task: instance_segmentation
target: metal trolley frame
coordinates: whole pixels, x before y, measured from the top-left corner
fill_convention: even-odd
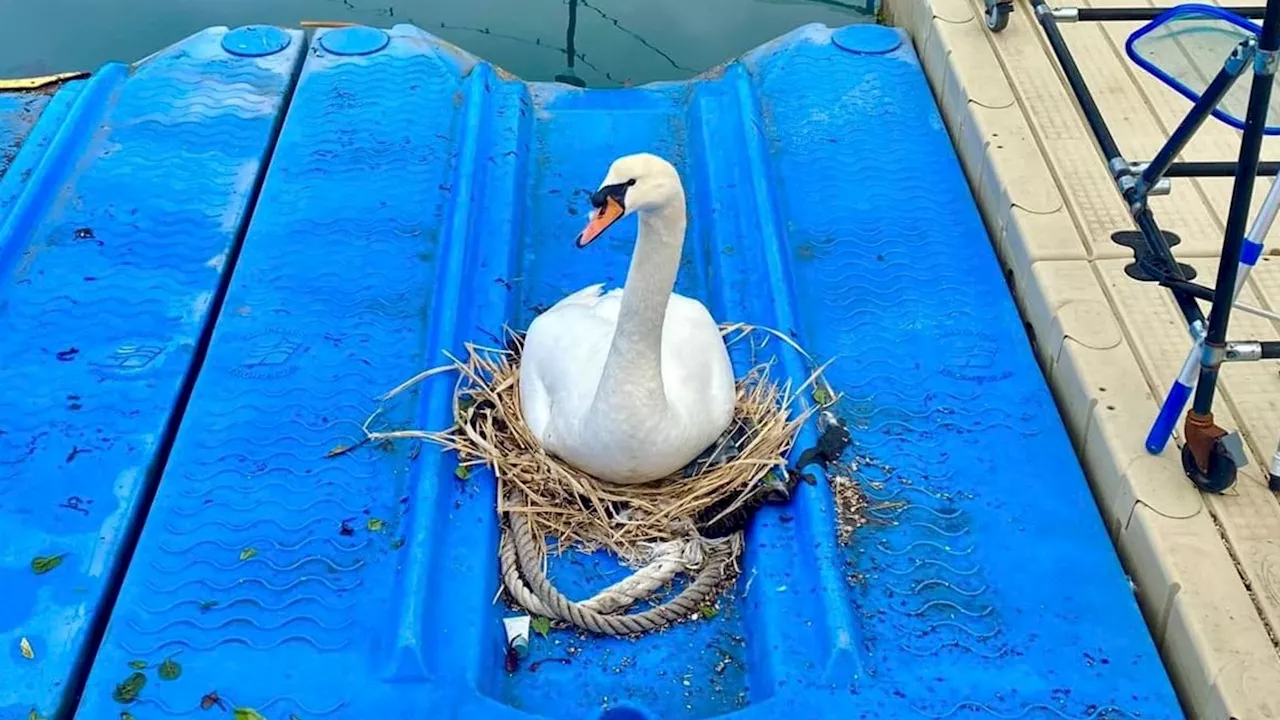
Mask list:
[[[1182,465],[1188,477],[1204,491],[1223,492],[1234,484],[1238,469],[1248,463],[1240,435],[1217,426],[1212,412],[1220,369],[1227,362],[1280,359],[1280,341],[1227,341],[1227,330],[1232,307],[1280,321],[1280,315],[1234,302],[1245,280],[1262,253],[1264,239],[1280,209],[1280,182],[1274,182],[1252,226],[1246,229],[1255,180],[1258,175],[1276,176],[1279,163],[1259,162],[1264,135],[1280,134],[1280,128],[1266,126],[1274,79],[1280,59],[1280,0],[1268,0],[1265,7],[1227,7],[1186,5],[1170,8],[1096,8],[1052,7],[1043,0],[1030,0],[1030,6],[1052,49],[1138,230],[1115,232],[1112,241],[1133,249],[1135,260],[1125,270],[1134,281],[1157,283],[1170,291],[1187,323],[1192,346],[1179,377],[1172,385],[1147,438],[1146,449],[1155,455],[1163,451],[1187,402],[1193,400],[1183,424]],[[1157,68],[1143,66],[1189,99],[1193,106],[1156,155],[1150,161],[1132,162],[1123,156],[1098,107],[1058,26],[1064,22],[1148,21],[1130,36],[1130,57],[1135,39],[1173,19],[1177,12],[1195,12],[1240,28],[1242,39],[1222,62],[1216,76],[1200,91],[1193,91]],[[1174,234],[1160,230],[1147,199],[1170,191],[1169,177],[1235,177],[1214,287],[1194,282],[1195,270],[1177,261],[1171,248],[1181,241]],[[1194,134],[1211,117],[1244,131],[1237,159],[1214,162],[1173,162]],[[1238,80],[1250,71],[1253,75],[1243,121],[1218,107]],[[986,26],[993,32],[1003,31],[1014,8],[1012,0],[984,0]],[[1280,447],[1269,466],[1270,489],[1280,492]],[[1207,318],[1199,303],[1210,302]],[[1261,27],[1249,21],[1261,18]]]

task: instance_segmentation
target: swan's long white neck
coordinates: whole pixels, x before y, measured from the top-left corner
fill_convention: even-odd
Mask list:
[[[622,296],[616,329],[590,413],[592,419],[617,423],[620,416],[643,413],[651,419],[659,418],[667,405],[661,370],[662,336],[666,310],[680,263],[686,227],[683,193],[659,209],[639,212],[639,232]]]

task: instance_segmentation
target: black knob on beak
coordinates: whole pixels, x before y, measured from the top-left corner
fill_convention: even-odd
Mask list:
[[[591,205],[598,210],[604,207],[608,199],[612,198],[621,207],[625,208],[625,197],[627,189],[635,184],[636,180],[632,179],[623,183],[619,183],[603,186],[595,192],[591,194],[590,199]]]

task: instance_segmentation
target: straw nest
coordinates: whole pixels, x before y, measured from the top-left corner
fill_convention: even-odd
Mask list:
[[[536,537],[553,539],[555,552],[572,549],[588,552],[604,548],[632,567],[649,562],[660,544],[690,536],[691,528],[701,536],[733,534],[771,489],[783,488],[784,497],[794,485],[786,469],[786,457],[802,424],[816,409],[837,399],[821,378],[823,365],[798,387],[770,380],[771,361],[756,365],[737,382],[737,406],[733,425],[717,444],[681,471],[653,483],[626,486],[604,483],[544,452],[523,421],[519,399],[519,364],[523,335],[508,330],[505,350],[466,344],[466,358],[421,374],[383,396],[389,399],[432,374],[458,372],[453,404],[454,424],[444,431],[400,431],[369,434],[371,440],[412,437],[430,440],[457,453],[462,478],[475,466],[488,466],[497,478],[499,512],[526,517]],[[768,329],[734,323],[720,328],[730,344],[752,337],[752,355],[763,346],[758,333],[782,340],[808,358],[790,338]],[[810,388],[819,405],[807,403],[805,390]]]

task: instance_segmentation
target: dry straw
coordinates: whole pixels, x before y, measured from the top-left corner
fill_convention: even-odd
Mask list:
[[[544,452],[523,422],[519,400],[519,364],[522,336],[508,330],[507,349],[467,344],[465,358],[422,373],[384,395],[385,402],[428,377],[447,372],[459,373],[454,395],[454,425],[442,431],[410,430],[375,432],[366,431],[369,441],[404,438],[426,439],[456,452],[461,466],[487,465],[498,479],[499,513],[527,518],[536,537],[554,538],[557,552],[569,548],[585,551],[607,549],[633,568],[650,562],[659,544],[688,537],[692,526],[702,529],[742,510],[771,478],[785,477],[786,457],[802,424],[819,407],[806,402],[806,389],[824,406],[838,399],[820,377],[826,365],[816,368],[800,387],[770,380],[771,361],[756,365],[738,381],[735,422],[720,442],[732,440],[736,454],[724,460],[721,448],[677,474],[653,483],[626,486],[604,483]],[[720,327],[729,344],[750,340],[753,358],[771,337],[783,340],[813,364],[808,355],[787,336],[769,329],[739,323]],[[518,506],[508,501],[513,498],[524,499]]]

